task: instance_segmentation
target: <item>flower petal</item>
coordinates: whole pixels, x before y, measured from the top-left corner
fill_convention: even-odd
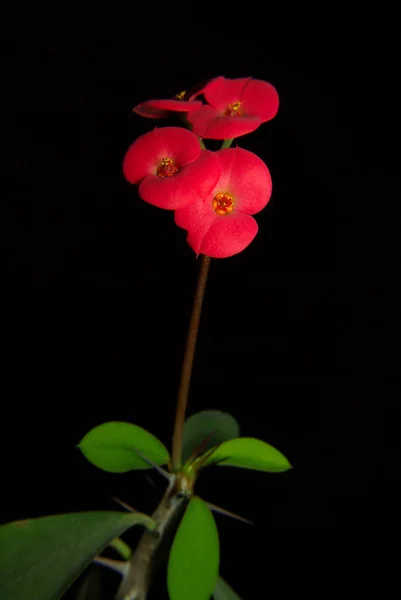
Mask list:
[[[254,218],[248,215],[234,211],[226,216],[218,217],[211,225],[202,240],[197,252],[215,258],[226,258],[234,255],[244,250],[252,241],[255,237],[258,231],[258,226]],[[188,235],[188,244],[190,242]]]
[[[198,254],[202,242],[207,232],[215,221],[220,217],[212,210],[210,203],[206,203],[201,199],[199,199],[182,209],[176,210],[174,215],[175,217],[175,223],[188,231],[187,241],[191,248]]]
[[[207,88],[204,93],[207,102],[213,106],[221,109],[224,111],[228,106],[228,105],[241,100],[242,93],[246,85],[247,85],[251,78],[243,78],[229,79],[221,77],[213,81]]]
[[[220,160],[222,168],[222,175],[213,192],[225,191],[233,195],[235,200],[235,209],[248,214],[256,214],[266,206],[270,199],[272,191],[272,182],[269,170],[265,163],[255,154],[242,148],[237,147],[217,151],[216,154]]]
[[[187,242],[197,255],[201,253],[216,258],[226,258],[242,251],[249,245],[256,235],[258,228],[256,221],[250,216],[236,211],[224,216],[217,215],[208,203],[198,200],[183,208],[175,211],[175,223],[188,231]]]
[[[187,114],[187,119],[192,127],[192,131],[200,138],[221,140],[235,138],[251,132],[257,129],[262,122],[260,118],[256,116],[247,117],[233,116],[223,116],[222,109],[206,105],[195,111]]]
[[[272,119],[277,113],[279,106],[279,96],[274,86],[267,82],[255,79],[250,79],[244,87],[240,100],[243,111],[245,116],[257,116],[261,118],[262,122],[265,122]]]
[[[185,165],[175,174],[170,177],[161,178],[156,175],[147,176],[140,184],[139,189],[139,194],[143,200],[158,207],[170,210],[175,210],[186,206],[210,194],[210,192],[215,186],[221,174],[221,167],[220,162],[215,153],[207,150],[202,150],[198,159]]]
[[[158,166],[162,158],[172,158],[176,164],[180,167],[194,160],[200,156],[201,149],[197,136],[193,133],[185,129],[178,127],[165,127],[161,128],[156,128],[150,132],[138,137],[129,148],[123,160],[123,173],[125,177],[130,183],[135,184],[148,175],[155,175]]]
[[[147,118],[158,119],[167,117],[169,113],[167,111],[156,108],[150,107],[146,102],[137,105],[131,110],[140,116]]]
[[[172,99],[158,99],[154,100],[150,100],[142,104],[142,106],[146,105],[152,109],[157,109],[165,111],[186,112],[197,110],[202,106],[202,102],[197,100],[193,101],[187,101]]]

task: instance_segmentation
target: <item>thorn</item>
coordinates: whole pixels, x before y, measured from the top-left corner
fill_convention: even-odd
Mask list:
[[[139,450],[135,449],[133,450],[146,462],[170,482],[172,478],[172,475],[159,466],[144,455],[139,451]]]
[[[112,497],[112,501],[113,500],[128,511],[131,512],[135,513],[138,512],[135,508],[131,507],[130,505],[119,499],[115,497]]]
[[[222,443],[219,443],[208,451],[204,456],[200,458],[200,459],[196,464],[196,468],[199,469],[203,466],[205,462],[209,459],[218,448],[221,444]],[[209,466],[213,464],[216,464],[220,461],[215,461],[217,462],[205,466]],[[222,459],[220,460],[226,460],[224,459],[226,458]]]
[[[157,488],[156,484],[154,482],[151,478],[150,476],[146,475],[145,476],[145,477],[149,483],[150,483],[153,488]]]
[[[122,561],[111,559],[105,558],[100,556],[96,556],[93,560],[94,563],[107,567],[117,572],[123,576],[127,573],[129,566],[129,561]]]
[[[205,501],[208,507],[213,511],[235,519],[236,520],[238,520],[247,524],[253,525],[255,524],[251,521],[234,513],[223,508],[213,504],[206,501]]]

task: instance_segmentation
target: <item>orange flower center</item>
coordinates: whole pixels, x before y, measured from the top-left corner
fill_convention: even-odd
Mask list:
[[[241,102],[238,101],[231,104],[229,104],[224,113],[224,116],[242,116],[241,112],[240,111]]]
[[[226,193],[218,193],[214,198],[212,202],[212,207],[215,212],[219,215],[223,216],[229,214],[234,208],[234,201],[231,195]]]
[[[173,176],[179,169],[172,159],[170,158],[162,158],[160,163],[157,169],[157,174],[160,178],[169,177]]]
[[[180,100],[184,100],[186,93],[186,91],[184,90],[180,92],[176,94],[175,93],[174,99]]]

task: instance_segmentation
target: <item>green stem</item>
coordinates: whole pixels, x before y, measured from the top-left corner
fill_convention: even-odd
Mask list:
[[[188,120],[187,119],[185,113],[180,113],[180,118],[183,123],[184,123],[185,127],[192,131],[192,127]],[[202,139],[200,138],[199,137],[199,141],[201,148],[202,149],[207,149]]]
[[[120,554],[121,557],[125,560],[129,560],[132,554],[132,549],[120,538],[115,538],[115,539],[111,541],[109,545]]]
[[[182,454],[183,432],[188,395],[195,351],[201,313],[205,289],[210,262],[210,256],[202,255],[201,263],[193,305],[182,369],[177,404],[172,445],[172,468],[173,472],[177,472],[181,466]]]
[[[146,600],[153,573],[155,555],[161,545],[162,541],[166,539],[169,533],[170,526],[173,526],[177,519],[181,517],[186,505],[186,499],[178,492],[175,480],[173,480],[167,489],[160,503],[152,515],[152,519],[157,523],[156,531],[149,531],[145,530],[140,540],[127,565],[127,569],[124,575],[116,596],[118,600],[128,599]]]
[[[224,149],[229,148],[234,140],[234,138],[230,139],[228,139],[224,140],[222,144],[220,149]]]

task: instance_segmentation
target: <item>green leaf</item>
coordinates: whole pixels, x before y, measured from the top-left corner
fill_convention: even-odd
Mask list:
[[[291,469],[292,466],[284,455],[272,446],[263,441],[253,438],[240,437],[222,443],[210,457],[205,461],[205,465],[214,463],[221,460],[218,464],[224,466],[231,466],[263,471],[270,472],[282,472]]]
[[[175,537],[170,553],[168,567],[168,592],[171,600],[209,600],[215,587],[218,575],[219,561],[219,540],[218,533],[212,513],[205,503],[199,498],[195,496],[190,500]]]
[[[155,464],[160,465],[167,463],[170,459],[168,451],[163,443],[146,430],[133,424],[122,422],[107,422],[94,428],[86,434],[78,445],[78,447],[89,461],[99,468],[109,472],[120,473],[131,470],[148,469],[152,466],[137,454],[137,450]]]
[[[59,600],[67,589],[92,560],[98,554],[115,538],[134,525],[143,525],[152,531],[157,525],[150,517],[140,513],[127,513],[108,511],[96,511],[65,514],[18,521],[0,526],[0,598],[10,600]]]
[[[219,576],[217,582],[216,586],[213,593],[214,600],[242,600],[227,583],[221,576]]]
[[[238,437],[240,433],[238,424],[234,417],[227,413],[216,410],[206,410],[193,415],[186,421],[183,431],[183,463],[187,460],[193,452],[210,433],[212,435],[206,446],[201,450],[203,452],[224,441]]]

